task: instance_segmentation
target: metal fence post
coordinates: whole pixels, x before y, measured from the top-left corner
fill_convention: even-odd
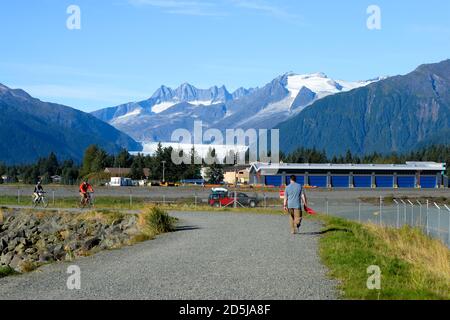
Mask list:
[[[429,200],[426,200],[426,232],[428,236],[429,234]]]
[[[164,199],[166,199],[164,194],[163,196],[163,204],[165,207],[166,200]]]
[[[329,215],[329,202],[327,198],[326,201],[326,214]]]
[[[438,210],[438,236],[440,240],[441,237],[441,209],[435,202],[434,204]]]
[[[382,209],[383,199],[381,195],[380,197],[380,205],[379,203],[380,207],[380,211],[379,213],[380,215],[379,224],[382,225]]]
[[[18,192],[17,195],[18,193],[17,199],[19,205],[20,203],[20,190],[18,187]]]
[[[361,201],[359,201],[358,208],[358,222],[361,223]]]
[[[405,203],[402,199],[401,201],[404,207],[404,224],[408,223],[407,222],[407,216],[406,201]]]
[[[449,215],[449,219],[448,223],[449,221],[448,230],[448,245],[450,245],[450,208],[446,205],[443,206],[447,209]]]
[[[419,226],[422,227],[422,205],[420,201],[418,199],[417,202],[419,205]]]
[[[395,199],[393,199],[394,203],[396,203],[397,207],[397,221],[396,226],[397,224],[397,230],[400,226],[400,210],[398,201]]]
[[[414,227],[414,204],[409,200],[407,200],[408,202],[411,206],[411,226]]]
[[[52,199],[53,207],[55,204],[55,192],[56,191],[52,190]]]

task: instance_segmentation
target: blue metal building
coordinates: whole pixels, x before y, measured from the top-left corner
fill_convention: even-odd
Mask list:
[[[382,188],[386,189],[403,188],[422,188],[426,189],[439,188],[444,186],[448,179],[445,175],[446,165],[441,163],[429,162],[407,162],[404,164],[291,164],[279,163],[275,164],[261,163],[257,162],[252,164],[250,168],[250,183],[278,187],[289,183],[289,178],[292,174],[297,176],[297,182],[303,185],[320,188]]]

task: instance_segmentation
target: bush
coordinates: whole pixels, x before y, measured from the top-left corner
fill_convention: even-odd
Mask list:
[[[7,266],[0,266],[0,278],[5,277],[9,275],[15,274],[16,273],[11,267]]]
[[[146,209],[139,217],[139,225],[142,229],[143,233],[149,236],[155,236],[163,233],[170,232],[174,230],[174,218],[170,217],[166,211],[158,207],[151,207],[150,209]]]

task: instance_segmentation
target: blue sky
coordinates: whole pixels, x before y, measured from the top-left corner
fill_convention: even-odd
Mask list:
[[[147,98],[162,84],[175,87],[186,81],[200,88],[225,84],[230,91],[240,86],[249,87],[262,86],[284,72],[308,73],[321,71],[334,78],[348,80],[361,80],[383,75],[405,74],[423,63],[436,62],[450,58],[450,0],[380,0],[310,1],[288,0],[85,0],[11,0],[0,2],[0,82],[8,86],[24,88],[33,95],[43,100],[61,103],[87,111]],[[367,7],[374,3],[381,8],[382,30],[370,30],[366,27]],[[78,5],[81,10],[81,30],[66,29],[67,7],[72,4]]]

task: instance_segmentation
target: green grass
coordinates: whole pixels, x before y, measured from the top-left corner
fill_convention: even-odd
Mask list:
[[[330,275],[340,281],[340,287],[343,297],[349,299],[450,299],[449,283],[450,279],[450,252],[446,246],[439,241],[428,238],[419,230],[406,227],[400,230],[370,225],[364,225],[337,218],[326,216],[319,217],[325,224],[324,233],[320,240],[320,254],[323,261],[330,270]],[[369,290],[366,285],[368,277],[367,268],[372,265],[380,266],[381,272],[381,290]]]
[[[176,218],[170,217],[166,211],[159,207],[154,206],[145,209],[139,216],[138,224],[141,229],[142,235],[147,237],[150,239],[160,234],[170,232],[175,230]]]
[[[244,208],[240,207],[234,208],[232,206],[220,208],[214,208],[205,203],[198,202],[196,206],[194,203],[194,198],[183,198],[173,202],[167,202],[164,204],[160,203],[158,206],[165,210],[182,211],[197,211],[220,212],[249,213],[276,214],[282,214],[281,203],[279,200],[268,201],[266,205],[280,205],[279,208],[268,207],[266,208],[261,207],[253,208]],[[140,210],[146,205],[152,204],[152,201],[141,197],[142,198],[134,197],[131,204],[129,197],[100,196],[95,198],[93,210]],[[80,199],[77,197],[55,198],[55,202],[54,205],[51,196],[47,198],[49,204],[48,208],[77,208]],[[17,196],[0,196],[0,205],[6,205],[31,206],[31,197],[22,196],[20,202],[17,201]]]
[[[143,198],[134,197],[130,204],[130,198],[125,196],[123,197],[101,196],[103,197],[94,198],[94,207],[98,208],[111,209],[140,209],[145,204],[147,200]],[[77,208],[80,201],[80,197],[78,196],[73,197],[55,198],[54,204],[51,194],[47,196],[47,200],[49,204],[49,208],[55,207],[56,208]],[[31,195],[29,196],[22,195],[19,202],[16,196],[0,196],[0,205],[8,205],[31,206],[32,201]]]
[[[16,274],[16,272],[11,268],[7,266],[0,266],[0,278]]]

